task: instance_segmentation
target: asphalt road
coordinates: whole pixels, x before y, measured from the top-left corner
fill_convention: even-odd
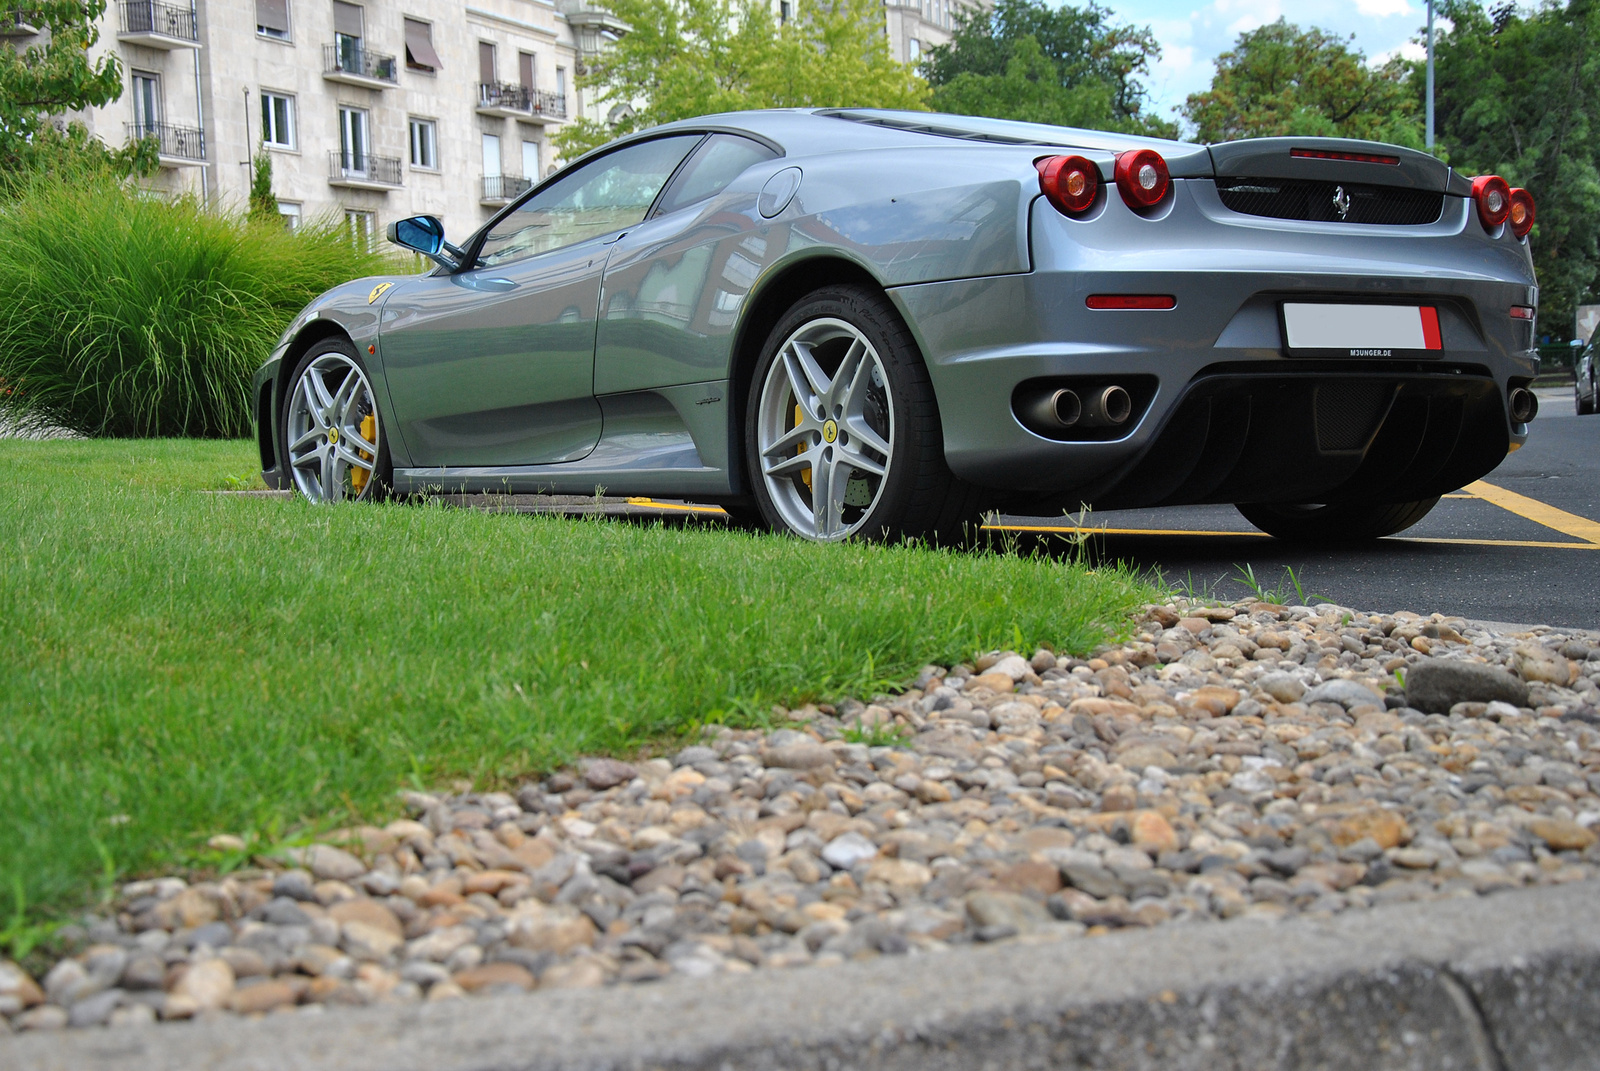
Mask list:
[[[1600,416],[1575,417],[1570,391],[1541,391],[1541,410],[1527,444],[1482,481],[1442,500],[1426,519],[1403,534],[1349,549],[1305,548],[1279,542],[1256,531],[1229,505],[1092,513],[1084,526],[1092,556],[1120,560],[1161,575],[1170,584],[1237,598],[1249,592],[1238,576],[1248,566],[1262,588],[1292,591],[1286,570],[1292,569],[1305,594],[1364,609],[1438,612],[1483,620],[1600,629]],[[1022,529],[1073,527],[1063,518],[1002,518],[1002,524]]]

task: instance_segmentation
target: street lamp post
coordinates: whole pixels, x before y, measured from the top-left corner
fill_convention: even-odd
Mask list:
[[[1433,150],[1435,138],[1434,103],[1434,0],[1427,0],[1426,61],[1426,100],[1425,109],[1426,113],[1425,146],[1429,151]]]

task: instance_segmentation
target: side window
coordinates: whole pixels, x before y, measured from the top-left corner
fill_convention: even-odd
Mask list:
[[[751,166],[777,157],[777,153],[758,142],[734,135],[718,134],[709,138],[682,170],[655,213],[661,215],[693,204],[715,195]]]
[[[669,178],[702,136],[697,134],[666,137],[631,145],[594,160],[556,180],[491,225],[478,250],[478,259],[486,266],[500,266],[628,227],[642,221]]]

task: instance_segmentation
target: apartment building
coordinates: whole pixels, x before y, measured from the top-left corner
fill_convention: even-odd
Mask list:
[[[273,191],[290,227],[318,216],[340,218],[358,235],[375,239],[392,220],[426,212],[444,219],[448,235],[463,236],[558,165],[550,136],[573,116],[612,120],[627,103],[592,101],[575,84],[589,62],[629,29],[616,17],[582,0],[110,0],[95,53],[116,52],[124,69],[125,91],[119,100],[80,115],[94,134],[113,146],[147,135],[158,139],[161,170],[149,185],[166,192],[190,191],[211,201],[243,207],[248,201],[251,156],[264,148],[273,161]],[[894,58],[915,64],[927,48],[949,40],[956,4],[982,0],[885,0],[885,29]],[[33,28],[0,22],[0,33],[25,47]],[[781,18],[790,17],[790,0],[774,0]]]
[[[555,166],[550,136],[576,110],[577,45],[567,16],[545,0],[200,0],[192,7],[153,0],[112,0],[97,48],[117,51],[128,87],[120,100],[84,115],[94,133],[111,145],[150,134],[159,140],[161,171],[151,185],[168,192],[192,191],[214,201],[244,205],[248,198],[251,154],[264,148],[273,161],[273,191],[290,225],[321,215],[341,216],[357,235],[375,236],[391,220],[425,212],[443,218],[450,234],[465,235]]]

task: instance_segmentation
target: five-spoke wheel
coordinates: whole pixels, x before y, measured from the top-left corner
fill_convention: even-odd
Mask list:
[[[954,537],[977,512],[972,489],[954,478],[945,465],[937,407],[926,370],[909,331],[882,294],[852,285],[820,289],[799,301],[776,325],[758,362],[746,408],[746,468],[757,505],[768,526],[812,540],[830,542],[849,538]]]
[[[381,496],[390,478],[387,449],[382,436],[373,392],[366,371],[351,347],[335,340],[315,346],[302,360],[291,382],[284,419],[284,455],[296,489],[310,501],[325,502]]]

